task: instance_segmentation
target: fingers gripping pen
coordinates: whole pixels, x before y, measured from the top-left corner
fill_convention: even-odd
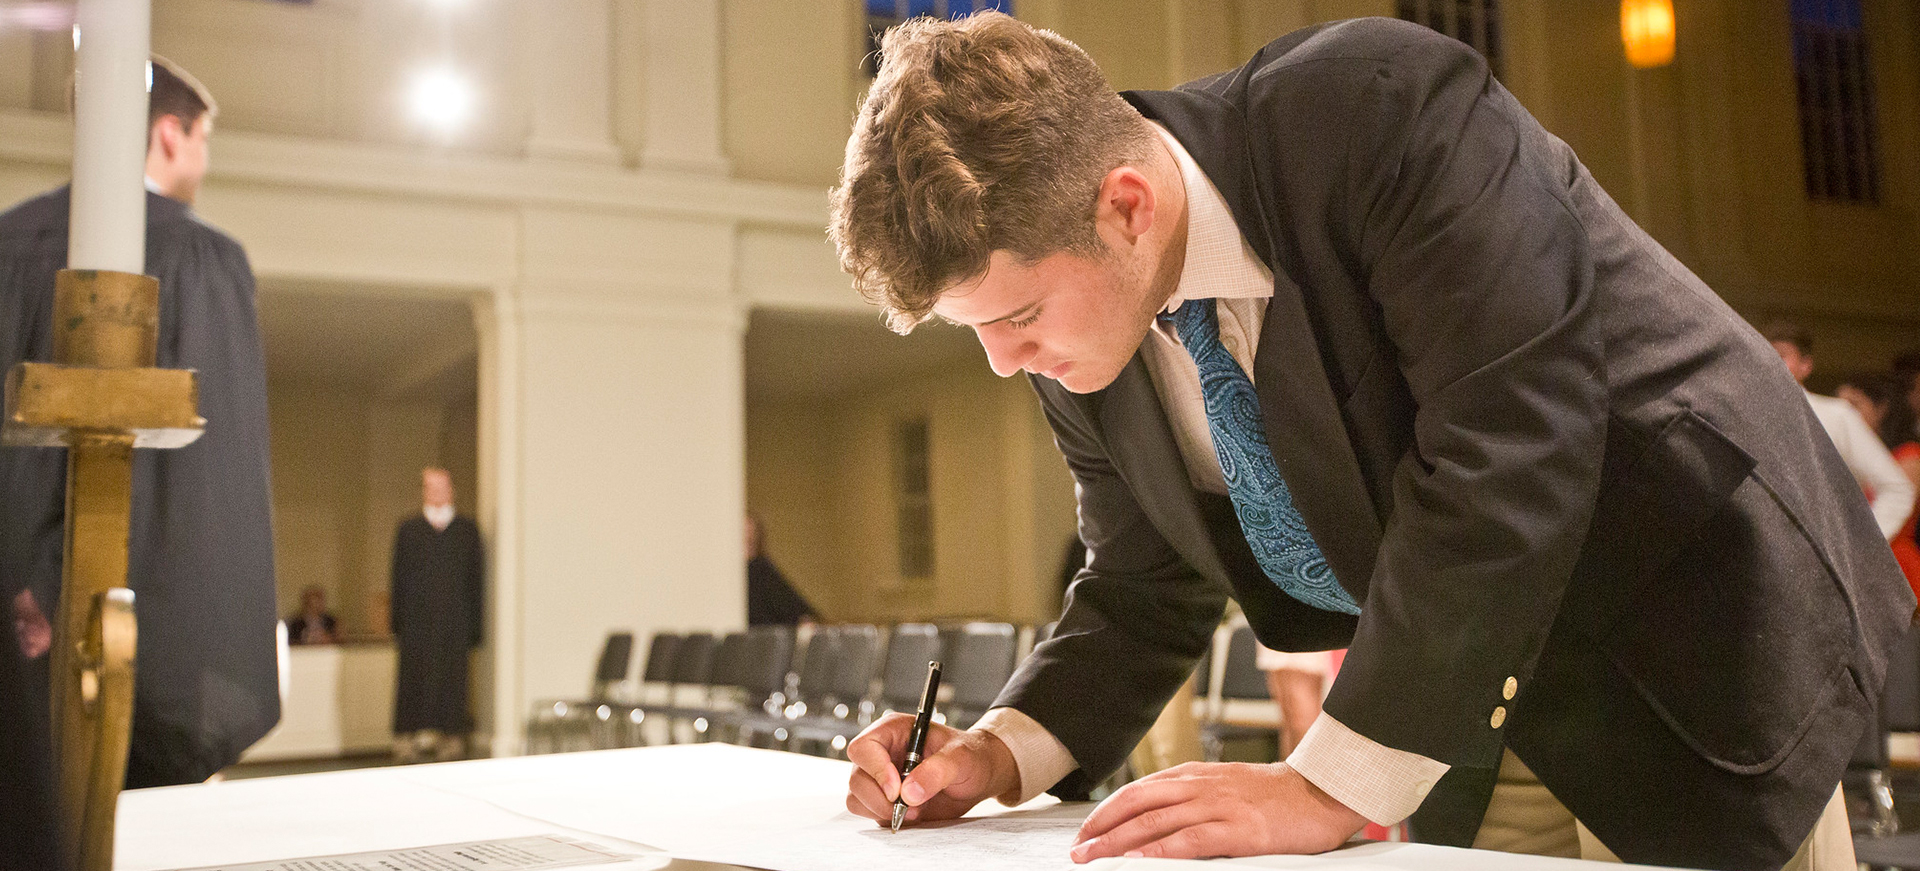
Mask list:
[[[932,718],[941,676],[941,664],[935,660],[928,664],[929,670],[918,711],[910,734],[907,754],[901,772],[903,790],[905,777],[912,772],[922,760],[925,742]],[[900,829],[908,808],[902,797],[896,797],[892,810],[891,829],[895,833]]]

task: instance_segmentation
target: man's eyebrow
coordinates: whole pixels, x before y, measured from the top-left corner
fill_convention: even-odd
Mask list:
[[[958,326],[974,328],[987,326],[996,323],[1018,319],[1042,305],[1040,300],[1035,300],[1015,311],[997,318],[985,321],[978,324],[966,324],[941,315],[935,315],[951,324]]]

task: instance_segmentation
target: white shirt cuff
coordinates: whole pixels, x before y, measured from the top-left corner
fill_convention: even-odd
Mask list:
[[[1016,790],[996,797],[999,802],[1010,807],[1022,804],[1041,794],[1079,766],[1065,746],[1044,727],[1027,715],[1011,707],[998,707],[988,711],[972,728],[993,735],[1007,747],[1014,759],[1019,776],[1019,785]]]
[[[1415,811],[1450,765],[1414,753],[1393,749],[1358,734],[1326,713],[1321,713],[1286,760],[1289,766],[1336,800],[1378,825],[1391,826],[1405,819]]]

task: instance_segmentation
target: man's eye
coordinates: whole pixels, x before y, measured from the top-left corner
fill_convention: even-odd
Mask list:
[[[1032,313],[1023,319],[1008,321],[1009,326],[1015,329],[1021,329],[1030,326],[1036,322],[1040,316],[1041,310],[1037,309]]]

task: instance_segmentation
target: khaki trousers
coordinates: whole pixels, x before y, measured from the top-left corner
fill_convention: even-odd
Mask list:
[[[1472,847],[1507,852],[1613,862],[1621,861],[1566,809],[1510,751],[1504,751],[1493,796]],[[1857,871],[1842,791],[1837,786],[1834,794],[1812,831],[1782,871]]]

